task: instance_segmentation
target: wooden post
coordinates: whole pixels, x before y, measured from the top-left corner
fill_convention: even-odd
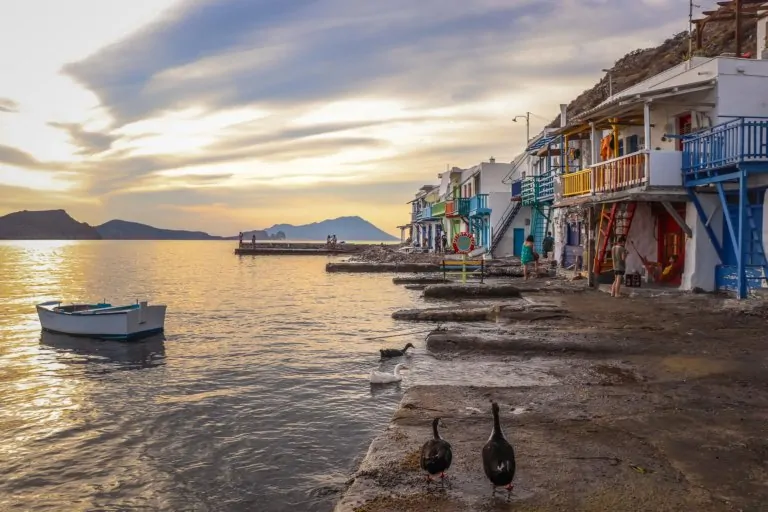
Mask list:
[[[480,268],[481,274],[480,273],[481,280],[481,284],[484,284],[484,259],[481,259],[481,270]]]
[[[466,283],[466,254],[462,254],[462,283]]]
[[[593,249],[594,245],[593,236],[593,221],[592,206],[589,206],[587,212],[587,236],[586,245],[587,269],[588,287],[595,287],[596,281],[594,274],[594,266]]]
[[[446,267],[446,260],[442,260],[442,264],[443,276],[445,282],[447,280]]]
[[[735,20],[735,28],[736,50],[736,57],[740,58],[742,54],[741,49],[741,16],[742,0],[734,0]]]

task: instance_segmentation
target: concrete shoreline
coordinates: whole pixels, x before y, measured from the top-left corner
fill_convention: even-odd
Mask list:
[[[758,511],[768,502],[768,440],[765,435],[768,413],[768,345],[763,334],[768,307],[757,301],[741,303],[708,295],[663,295],[613,299],[601,292],[563,293],[555,288],[577,288],[568,283],[548,283],[535,279],[519,299],[501,299],[501,303],[462,300],[455,307],[427,308],[414,314],[414,320],[428,310],[440,309],[459,318],[450,321],[449,330],[432,333],[426,340],[425,371],[405,378],[412,381],[386,430],[374,440],[336,508],[335,512],[414,511],[449,512],[499,510],[532,511]],[[513,496],[498,491],[494,497],[481,468],[480,451],[491,430],[490,399],[501,404],[503,430],[516,448],[518,468]],[[441,435],[453,445],[454,460],[446,483],[427,486],[417,463],[421,444],[429,438],[431,418],[441,416]],[[463,320],[461,311],[476,311]]]

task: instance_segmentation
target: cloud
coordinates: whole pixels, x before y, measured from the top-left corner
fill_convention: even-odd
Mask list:
[[[269,104],[323,100],[357,94],[385,94],[423,98],[429,101],[464,101],[486,97],[494,91],[524,87],[529,83],[599,69],[594,64],[616,50],[604,45],[605,40],[659,27],[658,20],[682,14],[683,8],[670,4],[649,6],[642,2],[620,2],[557,0],[506,2],[492,1],[474,2],[427,0],[416,3],[400,0],[377,4],[347,0],[281,2],[272,0],[210,0],[181,5],[176,11],[148,27],[82,61],[67,65],[64,70],[98,95],[120,124],[149,116],[163,109],[202,104],[212,109],[251,103]]]
[[[0,112],[14,113],[19,111],[18,110],[19,105],[14,101],[10,99],[0,97]]]
[[[353,0],[203,0],[180,2],[165,1],[157,8],[145,2],[108,44],[88,48],[89,37],[78,43],[88,50],[55,66],[62,74],[39,83],[52,84],[66,81],[70,90],[64,102],[47,92],[31,98],[18,96],[16,90],[2,91],[25,105],[18,115],[0,117],[0,129],[12,136],[0,148],[0,162],[33,172],[23,183],[38,183],[45,177],[62,174],[75,195],[98,198],[99,217],[147,221],[160,214],[168,226],[227,233],[282,221],[300,223],[337,215],[362,214],[388,229],[409,217],[404,205],[420,185],[434,180],[446,165],[470,166],[495,155],[498,161],[510,161],[524,142],[525,126],[510,119],[531,110],[533,134],[557,113],[559,103],[567,103],[597,79],[601,70],[628,51],[657,43],[674,33],[687,16],[687,6],[666,0],[611,2],[604,0],[439,0],[372,2]],[[18,111],[16,103],[0,99],[0,111]],[[92,2],[70,16],[82,16],[101,4]],[[106,17],[89,21],[100,26],[111,21]]]
[[[72,143],[79,148],[78,154],[85,155],[92,155],[104,152],[109,149],[117,137],[103,133],[84,130],[80,124],[72,123],[50,122],[50,126],[61,129],[68,133]]]

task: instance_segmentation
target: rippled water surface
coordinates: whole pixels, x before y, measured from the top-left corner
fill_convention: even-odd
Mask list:
[[[391,275],[325,274],[326,256],[236,257],[229,242],[35,242],[0,242],[0,510],[328,511],[373,437],[388,422],[405,386],[370,387],[367,373],[376,366],[390,371],[395,362],[379,363],[377,348],[411,341],[422,347],[423,334],[369,342],[363,338],[413,329],[390,319],[391,311],[412,305],[419,294],[391,284]],[[165,335],[144,341],[126,343],[85,340],[41,333],[33,304],[50,299],[95,301],[105,298],[114,304],[138,299],[168,304]]]

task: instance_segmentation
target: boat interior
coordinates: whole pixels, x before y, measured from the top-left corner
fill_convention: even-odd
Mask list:
[[[98,304],[75,304],[60,306],[53,308],[53,311],[58,313],[79,314],[97,314],[121,312],[139,308],[140,304],[135,304],[120,306],[113,306],[107,303],[100,303]]]

